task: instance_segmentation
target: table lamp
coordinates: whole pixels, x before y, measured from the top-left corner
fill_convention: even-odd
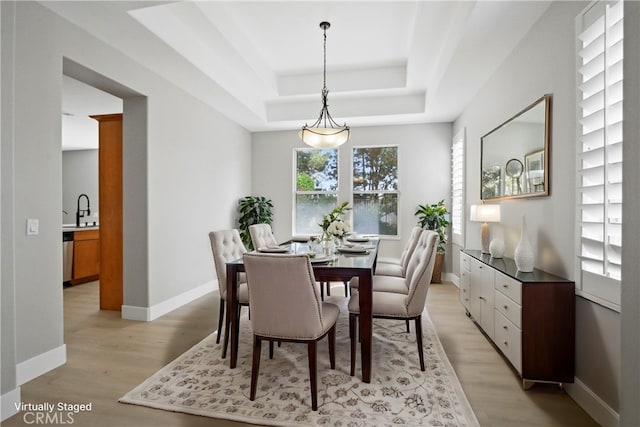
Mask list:
[[[489,253],[490,235],[489,225],[488,222],[500,222],[501,218],[501,214],[500,205],[490,204],[483,204],[479,205],[471,205],[470,221],[479,222],[483,222],[481,229],[482,253]]]

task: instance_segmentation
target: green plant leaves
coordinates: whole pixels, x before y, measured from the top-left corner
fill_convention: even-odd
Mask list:
[[[448,212],[444,204],[444,200],[442,200],[437,203],[431,204],[418,205],[418,208],[415,214],[419,218],[418,225],[424,229],[437,231],[439,237],[438,252],[445,253],[445,246],[447,238],[445,231],[446,227],[450,225],[450,221],[448,219]]]
[[[249,226],[254,224],[265,223],[271,225],[273,218],[273,204],[271,200],[261,196],[247,196],[239,200],[239,210],[240,216],[238,220],[238,223],[242,240],[247,249],[252,250],[253,246],[249,232]]]

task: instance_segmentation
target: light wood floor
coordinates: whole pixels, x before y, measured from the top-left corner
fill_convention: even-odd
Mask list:
[[[218,312],[218,299],[212,295],[205,296],[152,322],[140,322],[121,320],[119,312],[99,311],[98,306],[98,283],[95,282],[64,289],[65,342],[67,346],[67,364],[21,386],[22,402],[33,403],[45,402],[92,403],[92,411],[74,416],[74,426],[108,427],[123,426],[156,427],[241,426],[245,424],[176,413],[117,403],[119,398],[216,329]],[[537,384],[527,392],[520,388],[520,380],[480,331],[466,316],[457,298],[457,289],[453,284],[431,285],[428,296],[428,309],[446,352],[459,378],[481,426],[586,426],[597,425],[570,397],[553,385]],[[27,425],[19,413],[1,424],[6,427]],[[335,284],[332,294],[343,292],[342,284]]]

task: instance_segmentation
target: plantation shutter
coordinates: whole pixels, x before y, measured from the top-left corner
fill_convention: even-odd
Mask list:
[[[622,188],[623,60],[623,1],[611,5],[598,3],[579,18],[583,28],[578,37],[578,137],[577,169],[579,234],[579,288],[584,295],[619,311],[620,298],[622,201]]]
[[[452,231],[452,242],[457,245],[464,246],[464,201],[464,153],[465,131],[463,128],[455,137],[452,142],[451,157],[452,185],[451,227]]]

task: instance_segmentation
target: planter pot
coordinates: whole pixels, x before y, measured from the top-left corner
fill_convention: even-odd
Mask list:
[[[445,254],[443,253],[437,253],[436,256],[435,263],[432,275],[431,283],[442,283],[441,278],[442,267],[444,262]]]

